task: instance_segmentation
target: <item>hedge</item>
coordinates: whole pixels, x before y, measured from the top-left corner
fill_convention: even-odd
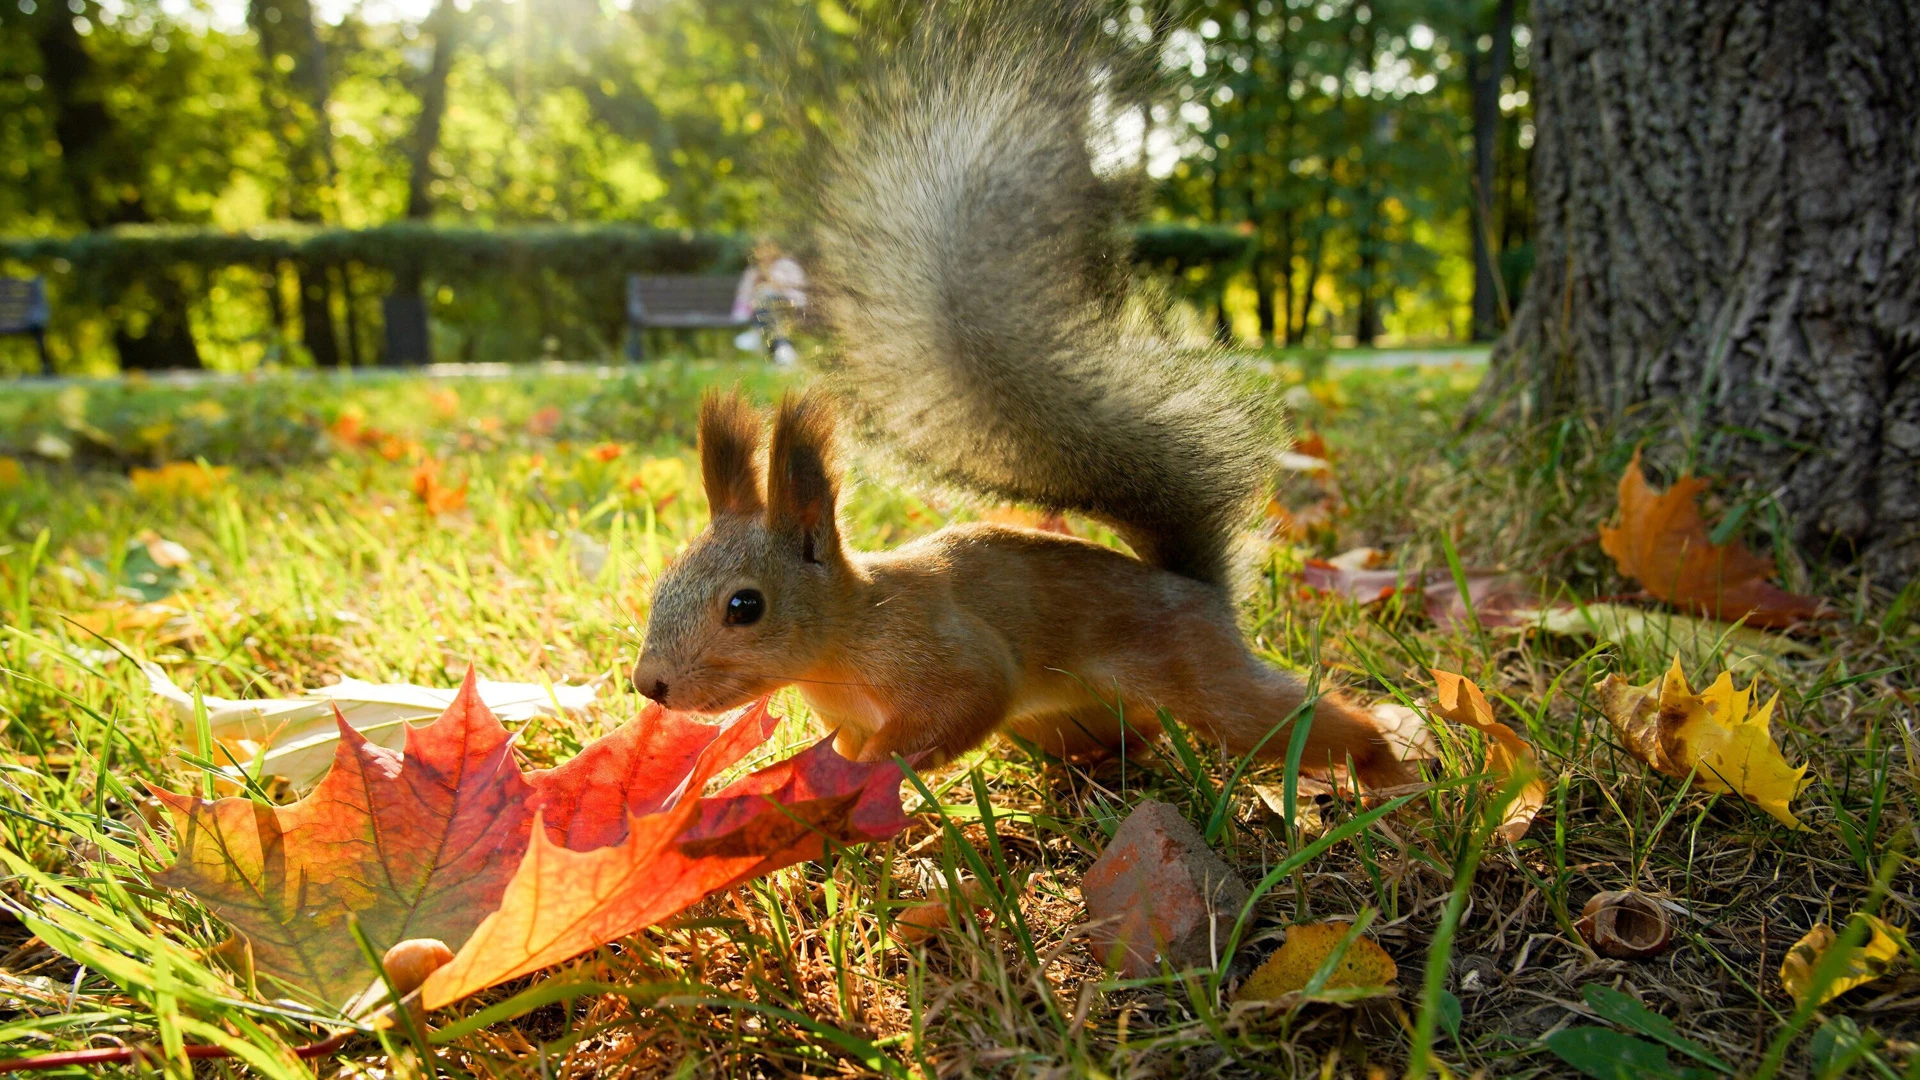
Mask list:
[[[236,232],[189,226],[132,226],[62,237],[0,238],[0,258],[104,283],[135,281],[158,266],[190,266],[205,269],[244,266],[266,269],[281,261],[328,267],[352,263],[395,271],[414,270],[454,280],[538,269],[574,274],[739,272],[745,265],[748,242],[739,235],[607,225],[484,228],[401,221],[360,230],[277,225]],[[1134,261],[1179,272],[1195,267],[1234,263],[1246,256],[1252,238],[1230,227],[1150,223],[1132,229]]]
[[[1239,267],[1251,251],[1253,236],[1231,226],[1154,223],[1138,226],[1132,232],[1134,262],[1179,276],[1194,268],[1228,272]]]
[[[215,366],[253,366],[300,346],[290,327],[297,305],[287,301],[288,269],[298,268],[325,284],[347,355],[365,364],[384,354],[381,300],[398,277],[419,274],[426,280],[437,356],[448,359],[506,360],[606,355],[618,348],[624,324],[625,277],[632,274],[737,273],[745,267],[751,240],[743,235],[614,225],[482,227],[403,221],[359,230],[280,224],[238,232],[191,226],[138,226],[62,237],[0,238],[0,266],[46,275],[55,318],[50,339],[59,364],[72,371],[112,362],[113,336],[129,326],[137,335],[153,314],[185,301],[200,355]],[[1154,224],[1132,229],[1135,263],[1180,278],[1197,268],[1231,272],[1247,254],[1249,238],[1227,227]]]
[[[84,288],[120,289],[151,274],[157,267],[213,269],[251,267],[266,270],[284,262],[324,267],[352,264],[393,272],[418,271],[442,281],[472,281],[492,276],[542,270],[575,275],[658,273],[738,272],[745,266],[747,242],[736,235],[617,226],[525,226],[494,228],[401,222],[360,230],[276,225],[239,232],[185,226],[137,226],[63,237],[0,239],[0,259],[20,262],[66,277]],[[111,301],[111,294],[92,299]]]

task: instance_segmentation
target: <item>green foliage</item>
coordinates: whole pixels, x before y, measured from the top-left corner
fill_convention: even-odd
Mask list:
[[[55,278],[51,355],[62,372],[105,372],[117,365],[375,363],[382,357],[383,295],[422,264],[436,356],[445,359],[585,358],[617,348],[620,271],[737,266],[733,237],[786,234],[809,142],[832,137],[833,108],[858,85],[864,56],[911,32],[920,5],[902,0],[693,0],[434,3],[410,21],[383,5],[352,6],[330,24],[305,0],[250,0],[213,19],[158,0],[41,0],[0,10],[0,236],[90,238],[0,244],[0,271],[46,270]],[[1467,68],[1487,7],[1446,0],[1160,0],[1118,7],[1107,32],[1131,37],[1160,58],[1167,95],[1116,93],[1148,130],[1136,159],[1164,178],[1137,241],[1142,263],[1169,276],[1185,299],[1279,342],[1323,346],[1368,326],[1402,336],[1447,336],[1466,298]],[[1522,39],[1516,37],[1514,88],[1503,106],[1496,214],[1502,277],[1513,298],[1528,272],[1525,171],[1530,140]],[[448,105],[431,146],[423,143],[429,85],[442,85]],[[30,347],[0,341],[0,372],[32,364]]]
[[[1173,214],[1221,224],[1245,223],[1253,229],[1253,254],[1224,297],[1240,314],[1240,331],[1254,330],[1267,344],[1320,344],[1351,334],[1365,344],[1384,333],[1431,338],[1448,334],[1468,297],[1470,128],[1465,87],[1482,6],[1439,0],[1201,0],[1166,6],[1165,52],[1181,105],[1155,114],[1187,147],[1161,192]],[[1500,219],[1516,227],[1495,237],[1502,253],[1521,242],[1518,213]],[[1505,150],[1504,169],[1524,164],[1525,144]],[[1523,98],[1508,99],[1517,131]],[[1516,264],[1508,279],[1515,292],[1525,267]]]
[[[1202,226],[1155,223],[1138,227],[1132,231],[1132,258],[1137,263],[1170,273],[1179,274],[1198,268],[1219,267],[1230,269],[1239,265],[1252,250],[1253,242],[1249,233],[1227,226]]]

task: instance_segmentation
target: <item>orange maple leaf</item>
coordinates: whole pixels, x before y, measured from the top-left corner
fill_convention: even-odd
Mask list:
[[[463,509],[466,504],[468,483],[464,478],[456,488],[441,481],[442,463],[436,458],[426,458],[413,470],[411,481],[412,491],[431,514],[438,515]]]
[[[1819,599],[1786,592],[1767,579],[1776,572],[1773,560],[1751,552],[1736,539],[1720,545],[1712,544],[1696,503],[1708,483],[1687,473],[1664,492],[1657,492],[1647,482],[1637,449],[1619,482],[1620,526],[1599,529],[1601,545],[1623,574],[1638,581],[1650,594],[1679,608],[1730,622],[1744,618],[1748,625],[1779,628],[1824,615]]]
[[[1532,747],[1509,726],[1494,719],[1490,704],[1478,686],[1461,675],[1436,668],[1428,668],[1436,681],[1435,715],[1478,731],[1486,740],[1485,770],[1507,778],[1521,773],[1529,779],[1510,805],[1496,835],[1509,842],[1516,842],[1526,834],[1532,821],[1543,806],[1548,793],[1547,784],[1540,778]]]
[[[156,880],[191,893],[248,941],[258,973],[337,1006],[366,988],[373,977],[346,925],[350,911],[380,950],[406,939],[439,938],[458,953],[428,995],[437,1005],[515,973],[534,970],[638,930],[720,888],[818,854],[824,843],[880,839],[901,827],[898,771],[891,763],[857,764],[838,758],[827,744],[754,773],[712,798],[699,798],[707,781],[768,739],[777,723],[762,700],[716,725],[650,704],[638,717],[555,769],[524,774],[514,758],[510,735],[480,699],[471,669],[453,703],[432,725],[407,728],[404,752],[375,746],[343,720],[333,768],[310,795],[290,806],[263,806],[247,798],[207,800],[155,790],[174,815],[178,860]],[[527,894],[541,898],[539,935],[512,941],[476,930],[514,918]],[[605,895],[606,866],[646,887]],[[547,917],[564,910],[565,924]]]

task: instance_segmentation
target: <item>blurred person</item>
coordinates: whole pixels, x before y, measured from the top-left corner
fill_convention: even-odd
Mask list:
[[[735,318],[750,319],[756,326],[758,339],[766,343],[771,358],[778,366],[795,363],[797,353],[789,338],[791,324],[805,310],[807,302],[807,277],[800,264],[770,240],[762,240],[754,246],[749,267],[742,277],[734,304]],[[738,343],[757,335],[751,331],[736,339]]]

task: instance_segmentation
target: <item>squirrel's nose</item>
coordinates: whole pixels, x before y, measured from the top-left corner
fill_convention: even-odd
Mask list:
[[[667,704],[668,692],[667,683],[663,680],[656,680],[651,688],[646,692],[646,696],[655,702],[663,705]]]

